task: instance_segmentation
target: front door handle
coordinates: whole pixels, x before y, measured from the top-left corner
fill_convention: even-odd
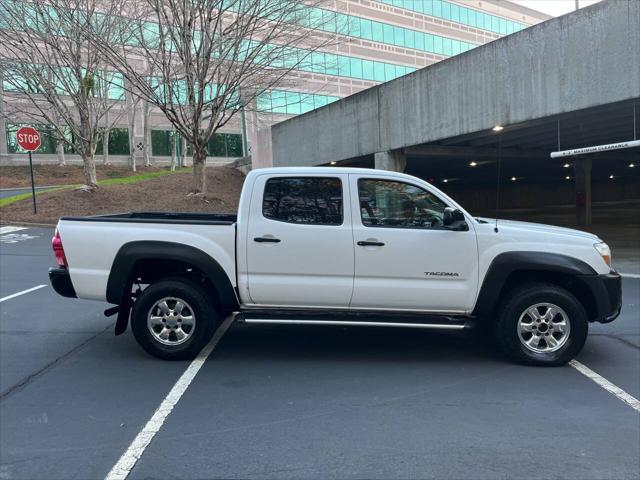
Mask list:
[[[386,243],[375,241],[358,241],[357,244],[359,246],[384,246],[385,244]]]
[[[255,237],[254,240],[255,242],[262,243],[277,243],[281,242],[281,240],[276,238],[268,237]]]

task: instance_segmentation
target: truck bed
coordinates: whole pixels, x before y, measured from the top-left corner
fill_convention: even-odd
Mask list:
[[[233,214],[223,214],[196,212],[129,212],[113,214],[78,217],[64,217],[60,220],[69,221],[108,222],[137,223],[154,223],[187,224],[222,225],[233,225],[237,220],[237,215]]]
[[[156,212],[131,212],[115,214],[80,217],[63,217],[58,224],[58,230],[65,248],[71,280],[78,298],[105,300],[107,283],[115,258],[122,247],[127,244],[145,242],[175,244],[197,249],[216,259],[234,285],[236,277],[235,260],[236,215],[208,213]]]

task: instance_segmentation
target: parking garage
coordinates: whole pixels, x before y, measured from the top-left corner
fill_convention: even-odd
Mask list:
[[[640,68],[637,61],[640,47],[640,2],[603,2],[499,40],[272,127],[273,165],[351,165],[404,171],[435,183],[474,213],[491,215],[498,209],[503,217],[514,209],[534,210],[553,206],[572,216],[572,224],[591,225],[594,215],[627,215],[635,210],[640,199],[640,149],[637,145],[640,116]],[[621,143],[631,147],[552,158],[554,152]]]

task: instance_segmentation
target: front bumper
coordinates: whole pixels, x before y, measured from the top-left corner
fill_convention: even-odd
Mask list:
[[[77,297],[76,293],[72,284],[69,272],[66,268],[50,268],[48,273],[49,275],[50,282],[54,290],[60,295],[66,297],[73,298]]]
[[[608,274],[584,276],[580,277],[589,289],[593,297],[595,305],[595,314],[593,318],[593,322],[608,323],[616,319],[620,313],[622,304],[621,277],[617,272],[613,271]]]

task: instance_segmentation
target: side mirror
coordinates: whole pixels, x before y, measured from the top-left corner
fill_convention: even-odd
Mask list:
[[[458,209],[455,209],[451,207],[446,207],[443,213],[443,226],[451,230],[460,231],[468,231],[468,226],[465,220],[464,214]]]

